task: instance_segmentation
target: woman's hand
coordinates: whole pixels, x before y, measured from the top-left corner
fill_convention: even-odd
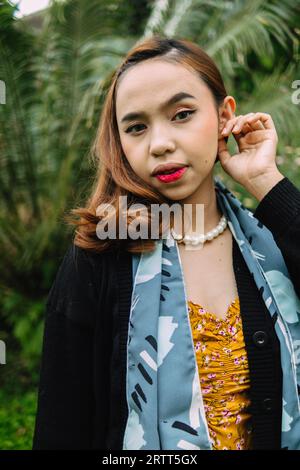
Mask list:
[[[225,172],[231,176],[235,181],[242,185],[251,193],[259,199],[270,189],[271,180],[274,184],[285,177],[279,171],[276,164],[276,151],[278,138],[274,123],[270,115],[265,113],[257,112],[235,117],[227,121],[222,131],[219,139],[218,156],[221,164]],[[232,132],[237,143],[239,152],[231,156],[228,150],[225,138],[228,135]]]

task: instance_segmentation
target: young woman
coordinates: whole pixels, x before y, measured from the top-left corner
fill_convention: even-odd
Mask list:
[[[85,208],[76,209],[72,213],[80,216],[75,237],[61,264],[47,301],[38,404],[33,449],[215,449],[300,449],[300,411],[298,393],[300,329],[299,319],[300,305],[300,192],[276,167],[277,132],[270,115],[260,111],[237,116],[235,99],[227,94],[222,78],[214,62],[200,47],[189,41],[153,36],[131,50],[112,78],[93,149],[100,163],[95,185]],[[177,233],[173,227],[164,238],[162,227],[156,240],[150,237],[101,239],[98,232],[99,222],[104,219],[103,207],[114,207],[116,219],[125,212],[119,205],[120,196],[127,196],[127,227],[139,218],[132,215],[133,204],[144,204],[148,209],[154,204],[189,204],[195,214],[199,204],[204,210],[203,231],[195,233],[183,223],[183,233]],[[228,174],[258,200],[258,206],[253,215],[213,174],[217,159]],[[237,143],[238,152],[231,157],[226,144],[231,132]],[[143,222],[150,228],[150,214]]]

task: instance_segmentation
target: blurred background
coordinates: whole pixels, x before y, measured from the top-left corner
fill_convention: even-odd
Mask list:
[[[237,105],[236,114],[262,111],[272,115],[278,134],[277,163],[281,172],[300,189],[300,91],[300,49],[300,6],[298,0],[230,0],[226,1],[184,0],[93,0],[20,1],[0,0],[0,307],[0,340],[6,344],[6,363],[0,365],[0,449],[30,449],[32,444],[44,319],[45,301],[59,264],[73,233],[62,218],[68,210],[84,202],[96,171],[89,158],[89,149],[95,134],[109,78],[131,47],[141,39],[155,33],[192,40],[202,47],[216,62],[222,73],[228,93],[236,98]],[[258,202],[225,174],[218,162],[215,172],[247,207],[254,210]],[[235,153],[235,139],[231,136],[228,141],[230,152]]]

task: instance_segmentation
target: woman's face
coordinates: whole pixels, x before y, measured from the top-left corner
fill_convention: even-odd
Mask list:
[[[225,108],[217,112],[212,94],[207,86],[196,74],[183,66],[156,59],[150,59],[131,68],[122,77],[117,89],[116,98],[116,112],[121,144],[125,155],[134,172],[143,180],[166,197],[172,200],[184,200],[190,198],[208,178],[212,179],[214,164],[216,159],[218,147],[218,138],[225,122],[232,117],[232,109],[236,108],[233,97],[226,97],[225,102],[230,104]],[[157,165],[167,163],[179,163],[187,166],[186,170],[179,180],[167,183],[161,181],[151,174]],[[179,93],[184,93],[190,95],[168,105],[164,105],[170,98]],[[129,113],[139,115],[129,117]]]

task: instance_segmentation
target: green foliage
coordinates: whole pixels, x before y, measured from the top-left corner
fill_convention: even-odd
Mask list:
[[[14,338],[18,341],[25,359],[28,363],[28,368],[32,368],[36,367],[39,359],[42,343],[42,337],[44,322],[44,301],[26,298],[20,293],[14,290],[0,290],[1,294],[1,302],[3,314],[3,318]]]
[[[37,402],[36,392],[28,391],[23,394],[10,396],[5,390],[0,390],[0,398],[1,404],[0,411],[0,450],[28,450],[32,449],[32,442]]]
[[[32,442],[37,405],[37,391],[39,375],[39,367],[29,369],[29,363],[21,352],[17,352],[17,346],[16,342],[11,335],[3,335],[7,348],[6,365],[0,365],[1,374],[0,379],[0,450],[26,450],[32,448]]]

